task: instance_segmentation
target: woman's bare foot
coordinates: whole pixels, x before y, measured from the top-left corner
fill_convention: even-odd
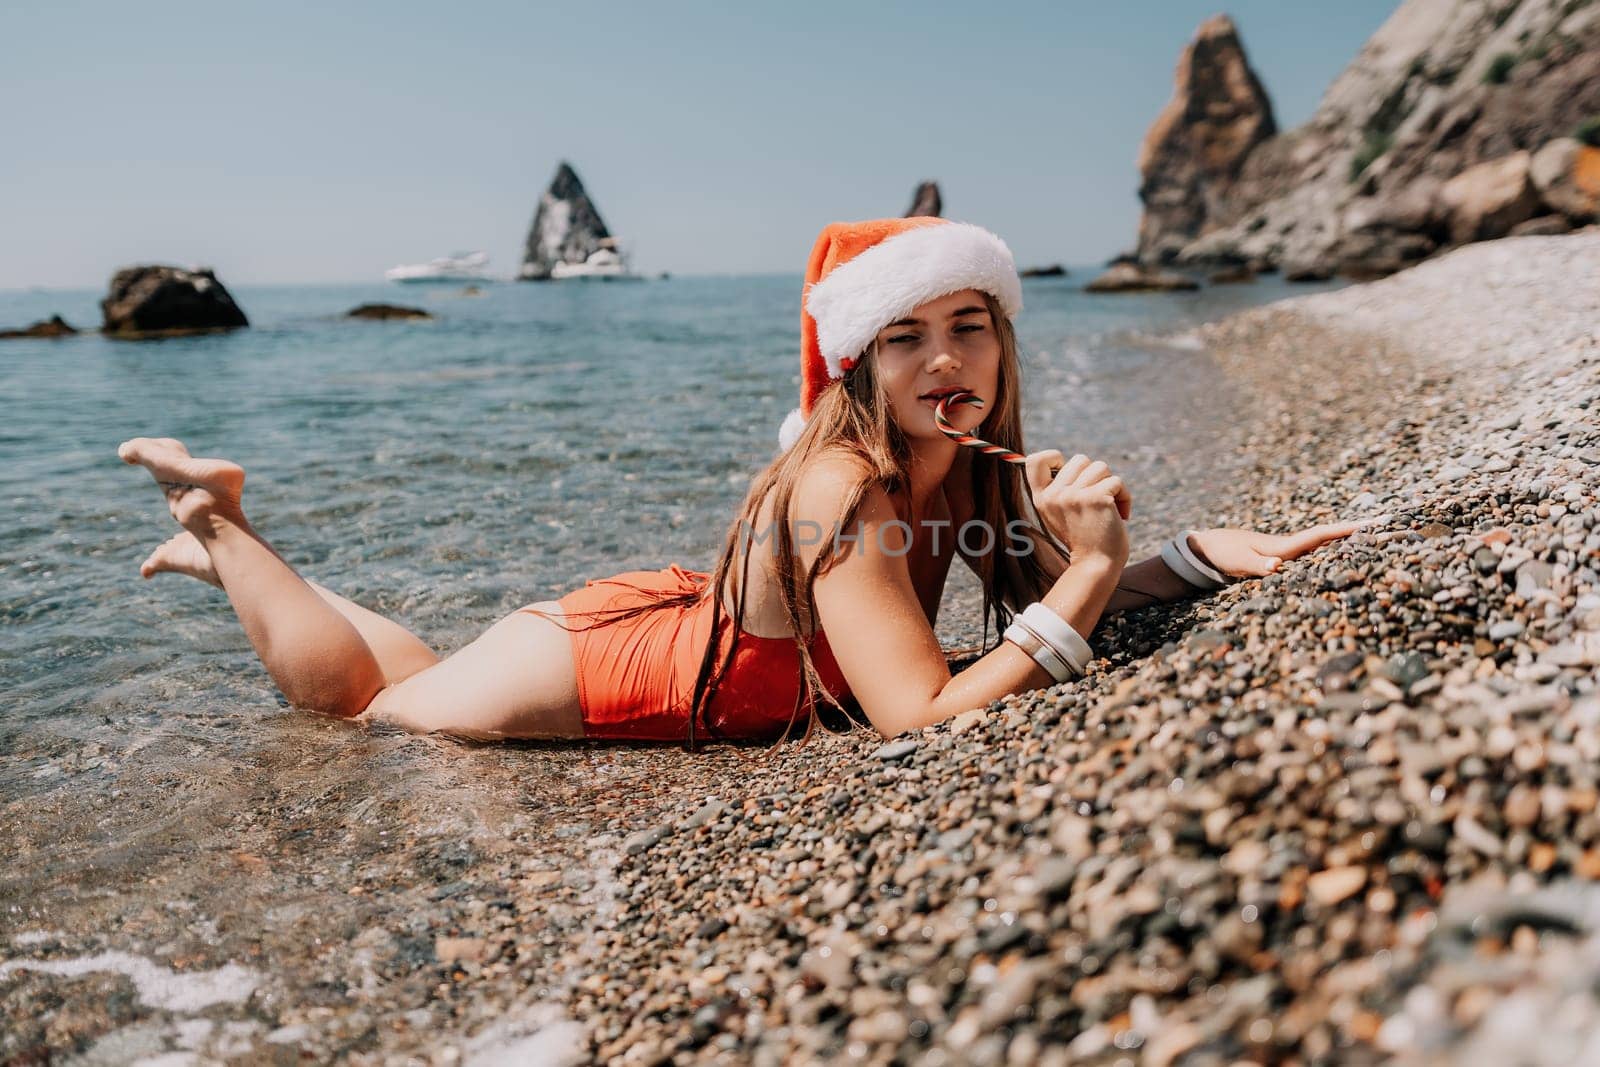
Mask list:
[[[241,496],[245,473],[240,466],[227,460],[192,457],[182,442],[168,438],[134,438],[119,446],[118,455],[126,463],[145,466],[165,492],[172,515],[185,529],[203,536],[209,535],[209,521],[214,514],[242,522]]]
[[[148,579],[159,573],[167,572],[183,574],[196,578],[220,589],[222,585],[208,552],[192,533],[185,530],[157,547],[142,564],[140,570],[142,577]]]

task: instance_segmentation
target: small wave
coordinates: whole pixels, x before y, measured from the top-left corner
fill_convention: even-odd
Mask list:
[[[208,972],[180,973],[160,966],[147,959],[124,952],[110,951],[95,956],[63,960],[13,960],[0,964],[0,980],[18,971],[30,971],[74,977],[93,972],[110,971],[125,975],[133,981],[139,999],[148,1006],[174,1011],[198,1011],[218,1004],[242,1002],[254,992],[262,979],[256,971],[233,963]]]

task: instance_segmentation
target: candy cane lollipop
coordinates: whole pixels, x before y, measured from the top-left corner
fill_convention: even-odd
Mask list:
[[[994,455],[1003,460],[1020,465],[1026,464],[1026,457],[1015,452],[973,436],[951,425],[948,420],[947,406],[952,403],[969,403],[982,406],[984,400],[969,392],[950,393],[940,399],[935,408],[935,422],[938,429],[956,443],[972,447],[985,454]],[[1130,506],[1119,499],[1118,510],[1125,522],[1130,516]],[[1052,481],[1062,468],[1058,465],[1052,465],[1047,472]]]
[[[935,420],[937,428],[956,443],[972,447],[985,454],[994,455],[1006,461],[1017,464],[1023,464],[1027,461],[1023,455],[983,440],[954,427],[948,422],[947,405],[954,403],[968,403],[983,407],[984,401],[971,392],[950,393],[939,400],[935,410]]]

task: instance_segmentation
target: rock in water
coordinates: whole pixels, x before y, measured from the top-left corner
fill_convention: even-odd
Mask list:
[[[406,319],[432,319],[433,315],[424,309],[383,303],[368,303],[356,307],[345,314],[349,318],[375,320]]]
[[[1208,282],[1213,285],[1250,283],[1256,281],[1256,273],[1247,266],[1235,265],[1219,269],[1208,276]]]
[[[1151,291],[1174,291],[1199,289],[1199,284],[1195,280],[1179,273],[1145,268],[1135,263],[1118,262],[1085,286],[1085,291],[1100,293]]]
[[[914,192],[912,203],[904,217],[932,216],[939,217],[942,212],[942,200],[937,182],[932,181],[922,181]]]
[[[523,262],[519,274],[520,280],[547,280],[556,263],[584,263],[593,252],[609,245],[611,235],[570,164],[564,161],[559,165],[554,178],[541,199],[527,238]]]
[[[1247,60],[1234,23],[1225,15],[1217,15],[1203,23],[1179,59],[1173,96],[1145,136],[1138,158],[1141,180],[1139,194],[1144,205],[1137,256],[1144,262],[1169,262],[1185,244],[1212,228],[1225,203],[1232,198],[1237,177],[1251,149],[1277,132],[1271,102]]]
[[[72,327],[58,314],[47,320],[40,321],[21,329],[13,330],[0,330],[0,339],[57,338],[76,335],[79,331]]]
[[[248,327],[248,320],[226,289],[210,269],[190,270],[164,265],[144,265],[119,270],[112,278],[108,295],[101,303],[103,318],[102,332],[110,336],[168,335]]]

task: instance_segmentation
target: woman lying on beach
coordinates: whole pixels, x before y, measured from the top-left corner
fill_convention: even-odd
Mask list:
[[[405,628],[302,578],[248,522],[240,504],[245,471],[226,460],[195,458],[176,440],[137,438],[120,446],[119,457],[151,471],[184,531],[154,551],[140,571],[186,573],[224,589],[260,660],[291,704],[327,714],[473,738],[774,739],[803,722],[808,736],[821,701],[847,714],[849,697],[884,738],[924,727],[1005,697],[1079,677],[1092,657],[1085,639],[1105,614],[1187,596],[1259,574],[1356,530],[1358,523],[1323,524],[1289,536],[1223,528],[1182,532],[1151,558],[1127,567],[1130,492],[1105,463],[1048,449],[1022,457],[1020,374],[1012,320],[1021,308],[1021,288],[1009,249],[988,230],[929,217],[829,225],[812,251],[803,298],[801,402],[779,432],[782,451],[753,482],[710,575],[671,566],[592,581],[563,597],[523,607],[444,660]],[[952,554],[959,554],[982,581],[985,615],[1004,639],[954,678],[933,628]]]

